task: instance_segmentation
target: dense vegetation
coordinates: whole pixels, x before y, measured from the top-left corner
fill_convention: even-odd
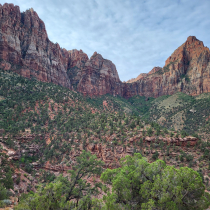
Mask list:
[[[175,210],[181,209],[185,210],[192,209],[200,210],[207,208],[210,203],[210,195],[205,192],[205,187],[199,174],[191,169],[186,167],[180,168],[178,170],[171,166],[166,166],[164,161],[158,160],[150,164],[139,154],[134,154],[134,157],[128,156],[120,160],[122,167],[112,170],[108,169],[102,173],[101,180],[108,185],[104,185],[103,189],[106,194],[100,199],[90,198],[94,191],[98,193],[97,187],[101,187],[102,183],[99,183],[93,188],[81,179],[84,176],[89,175],[100,174],[102,168],[100,168],[102,162],[98,162],[94,156],[90,156],[90,153],[83,152],[81,156],[77,158],[76,171],[70,171],[71,175],[70,179],[60,176],[54,181],[44,187],[43,186],[35,193],[31,193],[22,197],[20,204],[14,209],[29,209],[36,210],[49,209],[54,210],[58,209],[62,210],[73,209],[105,209],[110,210],[119,209],[145,209]]]
[[[210,111],[210,93],[205,93],[198,96],[190,96],[186,94],[182,93],[178,93],[171,96],[162,96],[156,99],[152,98],[147,98],[140,96],[135,96],[129,99],[128,101],[131,105],[135,106],[141,116],[144,120],[155,121],[167,128],[185,132],[189,134],[193,134],[196,131],[200,133],[209,133],[210,129],[209,121]]]
[[[161,160],[158,160],[150,164],[139,154],[134,154],[135,157],[127,156],[121,160],[122,167],[117,169],[112,170],[108,169],[102,174],[101,179],[106,183],[112,185],[112,193],[108,193],[104,198],[107,209],[165,209],[169,210],[182,209],[204,209],[208,207],[209,203],[209,194],[205,193],[205,187],[199,174],[191,169],[186,167],[181,167],[180,169],[176,169],[172,166],[166,166],[165,162]]]
[[[210,160],[210,142],[203,139],[196,134],[193,135],[200,138],[196,145],[189,145],[182,147],[160,141],[161,138],[184,138],[187,134],[196,132],[196,120],[205,121],[206,126],[202,128],[208,133],[208,124],[205,117],[200,117],[199,112],[208,116],[209,95],[199,98],[193,97],[180,93],[176,96],[163,96],[157,99],[138,96],[128,99],[107,95],[96,98],[84,97],[80,94],[50,83],[39,82],[32,78],[27,79],[11,72],[0,70],[0,77],[0,191],[0,199],[6,202],[10,195],[9,189],[13,189],[17,196],[21,195],[19,209],[42,209],[44,204],[46,209],[118,209],[189,209],[188,204],[195,206],[191,208],[203,209],[207,204],[208,195],[204,193],[205,186],[209,192]],[[165,197],[161,200],[162,193],[161,189],[159,198],[154,198],[153,193],[157,190],[155,182],[148,183],[143,178],[137,182],[130,178],[134,175],[138,177],[142,172],[133,169],[144,166],[149,168],[161,165],[157,174],[150,175],[156,180],[159,176],[162,183],[166,183],[167,187],[171,183],[164,180],[164,174],[173,172],[179,176],[181,172],[190,177],[190,173],[197,180],[194,184],[189,182],[189,188],[193,190],[191,185],[196,184],[197,190],[192,202],[181,199],[183,186],[176,180],[178,192],[171,192],[178,200],[174,199],[172,203],[168,202],[171,197]],[[173,116],[185,110],[183,117],[184,130],[175,131],[170,125],[174,125]],[[106,152],[109,161],[101,162],[101,157],[98,153],[100,149]],[[124,187],[127,191],[120,195],[121,188],[118,189],[121,178],[123,178]],[[120,155],[119,151],[123,151],[123,155],[128,153],[131,155],[120,161]],[[16,151],[19,157],[8,156],[8,151]],[[145,142],[145,137],[155,137],[155,142]],[[149,200],[146,199],[140,190],[144,186]],[[105,195],[103,200],[97,199],[97,192],[101,195],[103,190]],[[69,170],[68,176],[62,176],[65,167]],[[165,116],[165,121],[160,125],[158,119]],[[19,189],[25,185],[24,191],[29,194],[23,194]],[[133,162],[136,167],[126,165],[129,161]],[[51,166],[58,166],[58,169],[49,170]],[[46,194],[52,196],[45,202]],[[55,175],[54,171],[59,171],[61,176]],[[94,177],[89,185],[89,176]],[[98,156],[91,156],[89,151]],[[171,97],[176,97],[172,100],[167,101]],[[4,206],[4,203],[0,202],[0,206]],[[110,170],[105,168],[116,168]],[[193,108],[193,112],[188,110]],[[46,168],[50,163],[50,167]],[[101,179],[99,180],[102,171]]]

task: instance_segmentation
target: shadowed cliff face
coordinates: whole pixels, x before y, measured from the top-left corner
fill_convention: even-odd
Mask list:
[[[203,45],[203,43],[192,36],[188,37],[187,41],[182,45],[167,59],[163,68],[159,67],[155,67],[147,74],[140,74],[137,78],[129,80],[127,83],[122,83],[119,78],[115,65],[110,61],[105,59],[99,54],[95,52],[90,59],[82,50],[68,50],[60,48],[59,44],[52,43],[48,38],[44,23],[38,16],[36,12],[31,9],[21,13],[19,7],[11,4],[0,5],[0,68],[14,71],[25,77],[32,78],[34,77],[41,81],[54,83],[83,93],[84,95],[95,96],[107,94],[118,95],[128,98],[137,95],[141,95],[149,97],[158,97],[162,95],[170,95],[178,92],[182,92],[193,95],[197,95],[206,92],[210,92],[210,64],[209,66],[210,54],[209,49]]]

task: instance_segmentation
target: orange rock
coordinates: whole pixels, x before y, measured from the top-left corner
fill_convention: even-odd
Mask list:
[[[134,82],[129,84],[125,84],[124,88],[124,97],[128,98],[135,95],[141,95],[149,97],[158,97],[162,95],[171,95],[177,92],[183,92],[187,94],[193,95],[197,95],[206,92],[210,92],[210,77],[209,70],[208,66],[210,61],[210,53],[209,48],[203,46],[203,42],[200,41],[193,36],[190,36],[184,44],[183,44],[166,60],[165,65],[162,69],[159,67],[155,68],[145,76],[138,79],[134,80]]]

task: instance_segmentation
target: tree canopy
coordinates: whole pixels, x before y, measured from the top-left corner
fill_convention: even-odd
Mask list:
[[[54,180],[54,181],[50,183],[45,186],[40,186],[36,193],[31,193],[27,196],[22,198],[20,204],[15,208],[18,210],[22,209],[41,210],[45,209],[46,210],[52,210],[79,209],[80,206],[83,206],[82,209],[89,209],[87,208],[83,208],[91,205],[90,202],[92,203],[90,196],[95,195],[99,192],[98,190],[102,187],[102,183],[96,183],[91,185],[85,178],[96,175],[100,175],[102,171],[103,162],[97,159],[96,155],[93,155],[89,152],[83,151],[81,155],[77,157],[77,161],[72,170],[69,169],[70,177],[65,177],[61,175]]]
[[[138,153],[135,153],[134,156],[127,156],[121,159],[121,167],[114,169],[106,169],[101,176],[101,180],[106,184],[103,189],[106,195],[101,199],[95,199],[94,196],[98,193],[97,189],[103,185],[99,183],[92,186],[82,178],[96,174],[101,174],[103,162],[96,160],[96,156],[91,156],[89,152],[84,151],[77,159],[77,163],[74,168],[70,171],[70,178],[60,176],[44,187],[40,187],[36,193],[29,194],[26,199],[22,199],[16,210],[21,209],[41,210],[42,209],[51,210],[64,209],[62,210],[72,209],[76,210],[89,209],[99,209],[106,210],[123,209],[161,210],[202,210],[207,208],[210,204],[210,196],[206,191],[199,173],[187,167],[183,167],[176,169],[172,166],[167,166],[164,161],[160,160],[150,163]]]
[[[180,169],[176,169],[172,166],[167,166],[164,161],[158,160],[152,163],[148,163],[146,159],[139,154],[135,154],[133,157],[127,156],[121,160],[122,168],[112,169],[108,169],[102,173],[101,180],[106,183],[111,185],[111,193],[107,188],[107,194],[104,198],[106,209],[144,209],[150,210],[157,209],[164,210],[162,209],[173,210],[204,209],[208,207],[210,203],[209,194],[205,193],[205,187],[199,174],[192,169],[185,167],[181,167]]]

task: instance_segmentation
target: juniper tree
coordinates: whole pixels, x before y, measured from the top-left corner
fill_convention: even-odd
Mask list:
[[[164,161],[158,160],[150,164],[147,162],[146,158],[142,158],[141,154],[135,154],[133,157],[127,156],[121,160],[121,168],[113,169],[108,169],[102,173],[101,180],[106,183],[111,185],[111,192],[108,188],[105,190],[106,194],[104,197],[105,205],[106,209],[142,209],[146,210],[150,209],[165,210],[177,210],[181,209],[186,210],[201,210],[207,208],[210,203],[210,197],[208,193],[205,193],[205,187],[198,172],[186,167],[176,169],[172,166],[167,166]]]

